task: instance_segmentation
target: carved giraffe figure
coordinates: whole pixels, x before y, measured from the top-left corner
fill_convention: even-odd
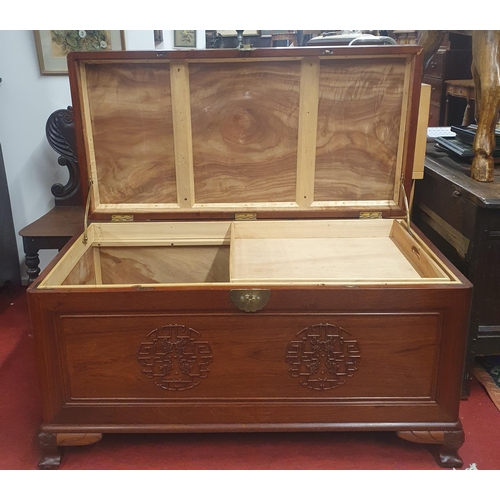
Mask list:
[[[475,152],[471,170],[471,177],[482,182],[492,182],[494,177],[494,163],[492,155],[496,145],[495,136],[495,127],[497,122],[500,105],[500,30],[473,30],[472,35],[472,53],[473,57],[471,69],[474,81],[476,106],[474,111],[477,124],[477,129],[473,147]],[[448,31],[440,30],[422,31],[419,42],[424,51],[424,68],[439,47],[444,37]]]

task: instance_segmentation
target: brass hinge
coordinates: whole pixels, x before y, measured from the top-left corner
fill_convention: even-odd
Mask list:
[[[238,221],[257,220],[257,214],[255,213],[235,213],[235,220]]]
[[[359,218],[362,219],[381,219],[382,217],[382,212],[360,212]]]
[[[132,215],[112,215],[111,218],[111,222],[133,222],[134,220],[134,216]]]

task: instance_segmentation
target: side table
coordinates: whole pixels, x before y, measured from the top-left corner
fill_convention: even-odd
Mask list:
[[[449,80],[445,82],[446,86],[445,118],[444,125],[448,125],[449,121],[449,97],[456,97],[466,99],[466,105],[461,125],[464,126],[468,126],[471,122],[471,101],[474,101],[475,97],[474,80]]]
[[[474,285],[469,327],[468,340],[462,394],[463,399],[469,396],[475,357],[481,355],[500,354],[500,172],[496,172],[494,181],[488,183],[478,182],[470,177],[470,164],[451,158],[448,153],[437,149],[435,143],[428,143],[425,161],[424,179],[416,181],[412,217],[414,222],[426,235],[469,279]]]
[[[39,263],[40,265],[39,252],[42,249],[56,249],[60,251],[67,242],[76,234],[83,231],[84,209],[82,206],[55,206],[51,211],[22,229],[19,233],[22,238],[28,277],[30,283],[36,279],[40,272]]]
[[[72,107],[54,111],[49,117],[46,123],[46,135],[49,145],[59,154],[58,163],[68,168],[69,177],[66,185],[54,184],[51,189],[55,202],[55,207],[46,214],[23,228],[18,234],[22,237],[28,278],[30,283],[36,279],[40,272],[39,263],[40,265],[39,253],[40,249],[55,249],[60,251],[72,236],[83,230],[84,214],[81,197],[80,174],[77,156]]]

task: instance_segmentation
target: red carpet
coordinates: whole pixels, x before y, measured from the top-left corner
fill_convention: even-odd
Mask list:
[[[61,470],[301,470],[446,470],[437,465],[432,455],[433,447],[403,441],[393,433],[342,433],[255,434],[105,435],[101,442],[89,446],[64,448]],[[22,290],[16,297],[0,292],[0,470],[32,470],[37,468],[39,453],[36,437],[40,420],[40,403],[36,375],[33,345],[25,296]],[[461,417],[467,438],[460,452],[465,468],[475,463],[478,470],[500,469],[500,414],[478,382],[474,381],[470,398],[462,402]]]

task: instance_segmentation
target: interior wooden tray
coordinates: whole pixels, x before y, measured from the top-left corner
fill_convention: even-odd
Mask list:
[[[390,219],[374,220],[345,220],[204,222],[93,223],[88,227],[86,244],[81,236],[49,272],[38,287],[107,287],[148,285],[148,286],[246,283],[250,285],[259,283],[364,284],[455,283],[460,282],[453,274],[416,235],[408,232],[404,222]]]

